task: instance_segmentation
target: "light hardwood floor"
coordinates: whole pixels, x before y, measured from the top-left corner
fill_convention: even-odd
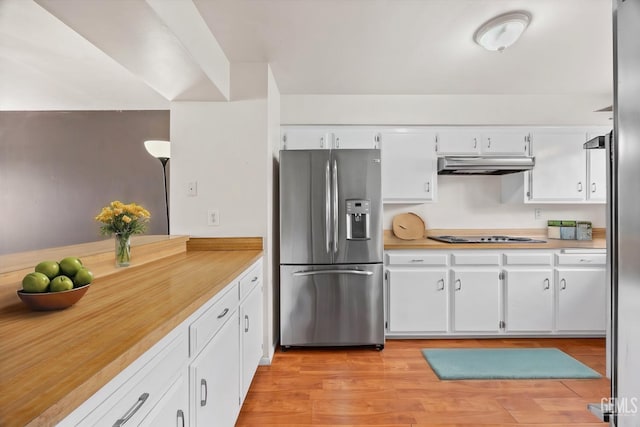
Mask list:
[[[293,349],[286,352],[277,351],[271,366],[259,366],[236,426],[284,426],[288,425],[347,426],[529,426],[545,427],[578,426],[606,426],[587,411],[586,405],[609,396],[609,382],[605,377],[605,339],[492,339],[488,340],[387,340],[385,349],[380,352],[370,349]],[[603,379],[571,380],[482,380],[440,381],[422,356],[420,349],[429,347],[556,347],[603,374]]]

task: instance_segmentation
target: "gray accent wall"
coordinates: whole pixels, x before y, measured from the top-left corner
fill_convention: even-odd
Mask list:
[[[143,142],[148,139],[168,140],[170,135],[170,111],[47,111],[43,112],[1,111],[0,116],[0,254],[12,253],[100,240],[99,225],[94,219],[103,206],[114,200],[139,203],[151,212],[151,220],[146,234],[167,234],[167,226],[161,163],[146,152]],[[170,165],[170,161],[167,167],[167,182]]]

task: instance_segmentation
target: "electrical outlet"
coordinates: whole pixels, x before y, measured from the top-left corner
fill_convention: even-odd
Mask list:
[[[188,182],[187,187],[187,195],[190,196],[197,196],[197,181],[191,181],[193,182]]]
[[[208,215],[207,222],[209,226],[219,226],[220,224],[219,211],[218,209],[211,209],[209,210],[208,211]]]
[[[534,218],[537,219],[541,219],[542,217],[542,209],[540,208],[535,208],[534,211]]]

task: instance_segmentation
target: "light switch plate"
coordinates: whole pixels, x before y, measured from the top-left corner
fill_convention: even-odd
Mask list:
[[[193,197],[193,196],[197,196],[197,181],[191,181],[193,182],[188,182],[187,187],[187,195]]]

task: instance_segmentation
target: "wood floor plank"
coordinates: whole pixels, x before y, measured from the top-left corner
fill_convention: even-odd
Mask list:
[[[609,395],[610,382],[606,378],[578,380],[473,380],[443,381],[438,378],[419,351],[424,348],[558,348],[604,375],[605,365],[605,339],[536,339],[520,338],[516,339],[402,340],[388,340],[383,351],[367,349],[292,349],[286,352],[276,352],[272,365],[259,367],[237,422],[238,426],[345,426],[412,427],[429,426],[452,427],[476,426],[563,427],[585,427],[606,426],[587,411],[586,405]]]

